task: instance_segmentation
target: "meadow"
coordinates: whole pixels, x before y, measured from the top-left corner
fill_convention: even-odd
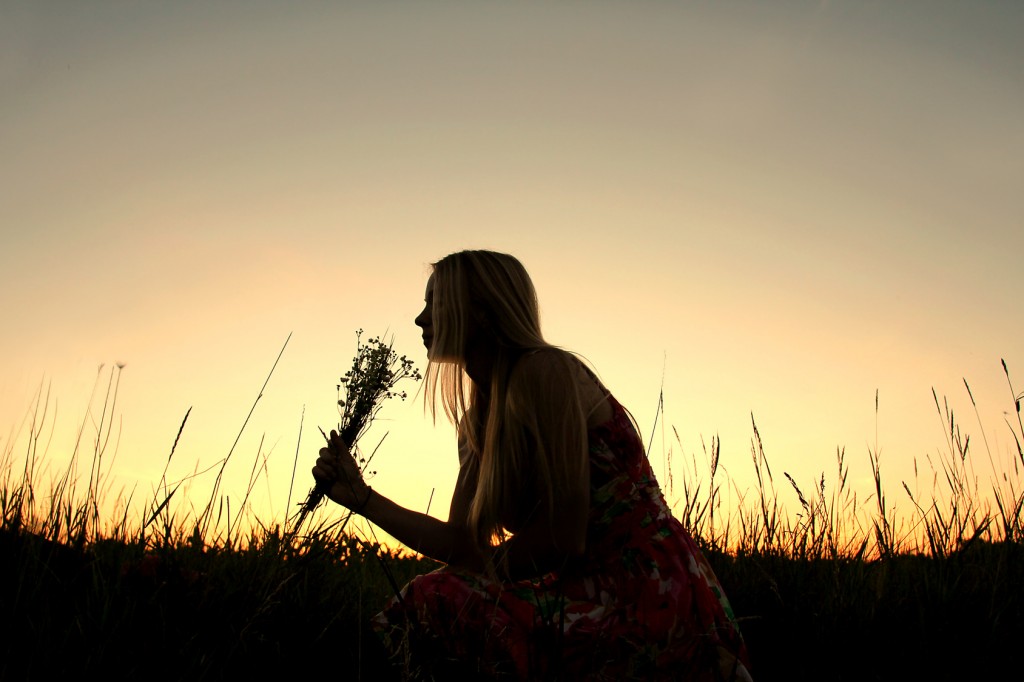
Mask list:
[[[142,508],[109,504],[109,424],[113,374],[93,437],[82,439],[63,474],[44,478],[48,400],[41,396],[21,437],[6,440],[0,455],[0,602],[2,606],[0,679],[50,679],[76,672],[116,679],[218,679],[256,673],[259,677],[325,675],[348,680],[409,679],[386,662],[367,621],[396,589],[415,575],[436,568],[435,562],[382,546],[365,527],[318,511],[297,531],[283,519],[265,521],[228,506],[219,491],[220,467],[209,498],[190,501],[181,485],[162,478]],[[1020,400],[1004,362],[1011,407],[1006,424],[1016,448],[1004,470],[977,475],[996,459],[983,434],[974,440],[945,401],[935,394],[935,407],[945,427],[948,450],[935,456],[923,492],[902,483],[903,505],[892,502],[876,450],[868,454],[874,489],[859,492],[848,487],[849,465],[845,451],[837,449],[834,477],[823,476],[814,489],[801,490],[793,478],[773,472],[754,421],[750,456],[758,486],[741,492],[720,468],[719,443],[713,438],[700,459],[692,456],[670,483],[679,494],[675,510],[705,550],[740,619],[757,680],[1024,679],[1020,644],[1024,614],[1024,455]],[[727,490],[740,502],[722,504]]]

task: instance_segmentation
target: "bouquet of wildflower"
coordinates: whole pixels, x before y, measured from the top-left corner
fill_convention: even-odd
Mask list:
[[[396,385],[407,378],[416,381],[421,379],[421,373],[406,356],[398,356],[392,347],[391,341],[386,342],[379,337],[370,338],[365,344],[361,342],[362,329],[356,332],[357,342],[357,351],[350,369],[341,377],[337,386],[339,418],[338,431],[346,445],[354,452],[358,441],[381,409],[385,400],[397,397],[406,400],[407,392],[395,390]],[[293,528],[298,529],[307,515],[319,505],[327,491],[327,485],[319,482],[310,492],[296,515]],[[361,470],[365,468],[367,461],[360,459]]]

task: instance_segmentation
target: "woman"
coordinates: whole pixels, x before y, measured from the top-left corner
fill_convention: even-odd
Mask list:
[[[517,259],[490,251],[463,251],[437,261],[426,285],[425,306],[414,322],[422,329],[429,360],[425,387],[435,416],[438,401],[457,428],[460,468],[447,522],[405,509],[368,487],[346,445],[333,431],[312,473],[330,486],[330,499],[365,516],[411,549],[447,564],[444,568],[413,580],[373,621],[388,649],[416,675],[439,676],[458,670],[493,678],[591,680],[749,680],[744,646],[723,590],[692,538],[670,512],[653,475],[630,416],[578,357],[548,344],[541,335],[537,299],[531,279]]]

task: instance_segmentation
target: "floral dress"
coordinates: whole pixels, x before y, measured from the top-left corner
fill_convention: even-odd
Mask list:
[[[641,441],[624,409],[610,396],[614,417],[589,431],[591,506],[585,555],[569,569],[518,582],[497,582],[477,573],[446,567],[414,579],[372,620],[385,645],[410,676],[425,679],[465,679],[467,675],[487,679],[560,680],[751,680],[746,666],[747,654],[728,600],[712,570],[691,536],[670,512],[646,458]]]

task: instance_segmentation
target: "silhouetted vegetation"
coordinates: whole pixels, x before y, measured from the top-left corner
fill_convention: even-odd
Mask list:
[[[183,499],[180,485],[161,480],[140,518],[100,518],[106,482],[103,466],[120,369],[111,372],[101,415],[65,473],[40,490],[38,442],[44,429],[48,399],[41,395],[19,456],[9,440],[0,454],[2,652],[1,679],[47,679],[85,673],[117,679],[220,679],[224,677],[326,674],[343,679],[394,679],[367,621],[400,584],[438,564],[384,548],[337,520],[317,514],[298,532],[229,513],[217,494],[197,507]],[[757,680],[1020,679],[1024,570],[1023,490],[1018,464],[1024,466],[1020,399],[1006,374],[1016,417],[1007,422],[1016,446],[1011,470],[982,485],[972,470],[972,442],[944,401],[934,400],[947,428],[949,451],[937,458],[933,490],[917,496],[903,483],[912,513],[897,518],[888,502],[876,451],[870,454],[875,488],[860,500],[848,487],[845,453],[837,450],[835,478],[805,492],[786,474],[785,489],[799,501],[792,513],[783,504],[754,423],[751,453],[759,485],[733,509],[723,507],[717,441],[712,441],[702,474],[695,460],[681,481],[682,496],[675,510],[703,545],[740,618]]]

